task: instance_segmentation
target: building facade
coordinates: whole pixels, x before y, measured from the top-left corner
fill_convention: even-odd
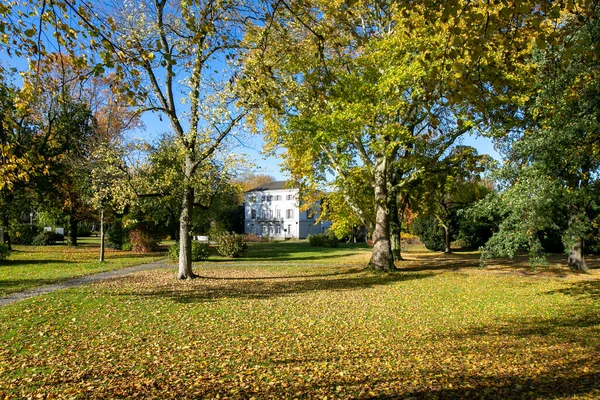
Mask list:
[[[331,221],[316,222],[319,216],[320,208],[319,204],[313,204],[307,210],[301,211],[298,197],[299,193],[299,188],[285,188],[286,181],[278,181],[265,184],[245,192],[244,214],[245,218],[244,225],[244,233],[279,239],[294,238],[304,239],[311,234],[324,233],[331,225]]]

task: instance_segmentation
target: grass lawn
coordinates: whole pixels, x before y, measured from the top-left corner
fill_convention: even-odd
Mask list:
[[[165,257],[164,253],[147,254],[112,250],[106,248],[104,264],[99,262],[99,238],[80,238],[80,246],[74,247],[61,245],[47,246],[25,246],[15,245],[10,257],[0,263],[0,296],[29,289],[46,284],[58,282],[69,278],[137,265],[153,261]]]
[[[590,259],[594,272],[590,275],[574,275],[551,260],[551,267],[533,274],[521,259],[495,264],[484,270],[477,269],[476,253],[441,255],[417,249],[406,254],[399,273],[381,274],[363,270],[369,251],[351,246],[320,252],[298,243],[254,245],[243,261],[212,260],[195,266],[202,278],[191,281],[175,281],[172,270],[148,271],[113,280],[25,300],[0,309],[0,397],[125,398],[392,398],[600,398],[600,276],[597,259]]]

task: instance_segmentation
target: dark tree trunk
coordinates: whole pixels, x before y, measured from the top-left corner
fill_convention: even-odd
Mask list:
[[[71,210],[69,217],[69,237],[71,246],[76,246],[78,245],[77,238],[77,234],[78,222],[79,222],[75,215],[75,211]]]
[[[583,238],[578,238],[571,249],[568,258],[568,264],[571,269],[575,271],[584,272],[589,272],[590,270],[587,266],[585,262],[584,255],[584,243]]]
[[[6,242],[7,245],[9,250],[13,250],[12,245],[12,239],[10,234],[8,230],[9,224],[9,216],[8,212],[4,209],[3,208],[1,218],[2,216],[2,222],[3,228],[4,238],[2,243]],[[5,197],[5,203],[7,203],[11,200],[8,195],[6,199]]]
[[[445,225],[442,225],[444,229],[445,241],[445,248],[444,252],[447,253],[451,253],[450,242],[450,236],[449,227],[447,224],[443,224]]]
[[[398,211],[396,196],[394,192],[393,194],[389,195],[388,204],[389,209],[390,225],[390,234],[391,248],[394,261],[402,261],[401,251],[400,232],[401,228],[401,224]]]
[[[178,279],[192,279],[198,277],[193,273],[192,266],[190,224],[192,216],[194,199],[194,192],[190,183],[186,182],[184,185],[182,207],[180,219],[180,245]],[[186,157],[186,177],[190,177],[192,170],[192,162],[188,155]]]
[[[387,161],[385,156],[377,156],[375,164],[374,181],[376,216],[376,221],[373,237],[373,241],[374,245],[369,266],[374,269],[380,271],[391,271],[396,270],[394,264],[390,241],[389,218],[387,187]]]
[[[100,223],[100,257],[99,261],[104,263],[105,249],[105,242],[104,221],[104,210],[101,210]]]

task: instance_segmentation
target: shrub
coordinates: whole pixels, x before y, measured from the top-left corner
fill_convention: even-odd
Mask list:
[[[4,260],[10,255],[10,251],[7,244],[1,243],[0,244],[0,261]]]
[[[314,247],[337,247],[339,242],[336,236],[333,233],[329,232],[325,234],[316,234],[308,236],[309,244]]]
[[[107,233],[108,238],[108,242],[107,247],[118,250],[123,248],[123,245],[125,241],[124,233],[121,221],[117,220],[113,225],[111,229]]]
[[[209,255],[209,244],[196,241],[192,241],[191,245],[192,257],[192,261],[202,261],[208,259]],[[168,248],[168,258],[173,261],[178,260],[179,256],[180,243],[178,242]]]
[[[139,227],[131,230],[129,236],[131,245],[133,251],[140,252],[152,252],[158,250],[158,238],[154,234],[147,230],[142,228],[143,227]]]
[[[252,242],[262,242],[267,241],[267,239],[257,235],[250,233],[245,235],[245,240],[247,243]]]
[[[445,248],[445,234],[443,228],[440,226],[438,221],[433,217],[420,217],[415,219],[411,225],[414,234],[418,235],[427,249],[434,251],[443,251]]]
[[[244,239],[244,236],[240,234],[230,233],[226,233],[219,236],[218,241],[218,252],[223,256],[231,258],[235,258],[240,256],[242,254],[247,250],[247,244]]]
[[[39,227],[34,225],[24,224],[12,224],[10,227],[9,232],[13,244],[29,245],[33,244],[33,240],[41,231]]]
[[[36,235],[33,239],[32,244],[38,246],[45,246],[55,244],[57,238],[55,233],[48,231],[44,231]]]
[[[90,237],[92,234],[92,230],[90,226],[86,224],[78,224],[77,231],[77,236],[80,237]]]
[[[131,251],[133,247],[131,243],[130,242],[126,242],[122,244],[121,249],[121,250],[126,251]]]

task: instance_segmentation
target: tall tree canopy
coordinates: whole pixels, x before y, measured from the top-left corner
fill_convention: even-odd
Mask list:
[[[499,198],[494,198],[490,204],[504,211],[506,215],[498,231],[487,244],[484,257],[511,256],[520,249],[528,249],[533,264],[544,261],[542,240],[548,231],[560,231],[565,248],[569,252],[568,263],[575,270],[588,271],[583,256],[584,240],[598,241],[600,214],[600,109],[600,6],[592,3],[577,13],[565,15],[558,30],[561,40],[540,51],[535,58],[539,72],[536,77],[534,102],[514,115],[512,132],[505,142],[506,151],[509,161],[501,172],[503,191]]]
[[[449,151],[461,135],[481,129],[491,109],[500,110],[508,97],[523,103],[530,98],[525,94],[522,98],[515,92],[531,67],[526,61],[531,51],[533,39],[551,26],[545,22],[556,11],[551,3],[516,1],[505,3],[453,1],[446,2],[334,1],[276,2],[269,23],[249,33],[248,38],[257,49],[248,57],[246,87],[262,100],[261,117],[270,145],[286,147],[285,166],[309,191],[333,175],[336,186],[345,194],[353,176],[347,172],[357,167],[364,168],[374,193],[375,222],[369,221],[368,214],[347,195],[345,201],[373,232],[374,248],[370,264],[376,269],[389,270],[394,268],[390,242],[390,197],[415,180],[425,171],[415,155],[425,156],[434,162]]]

